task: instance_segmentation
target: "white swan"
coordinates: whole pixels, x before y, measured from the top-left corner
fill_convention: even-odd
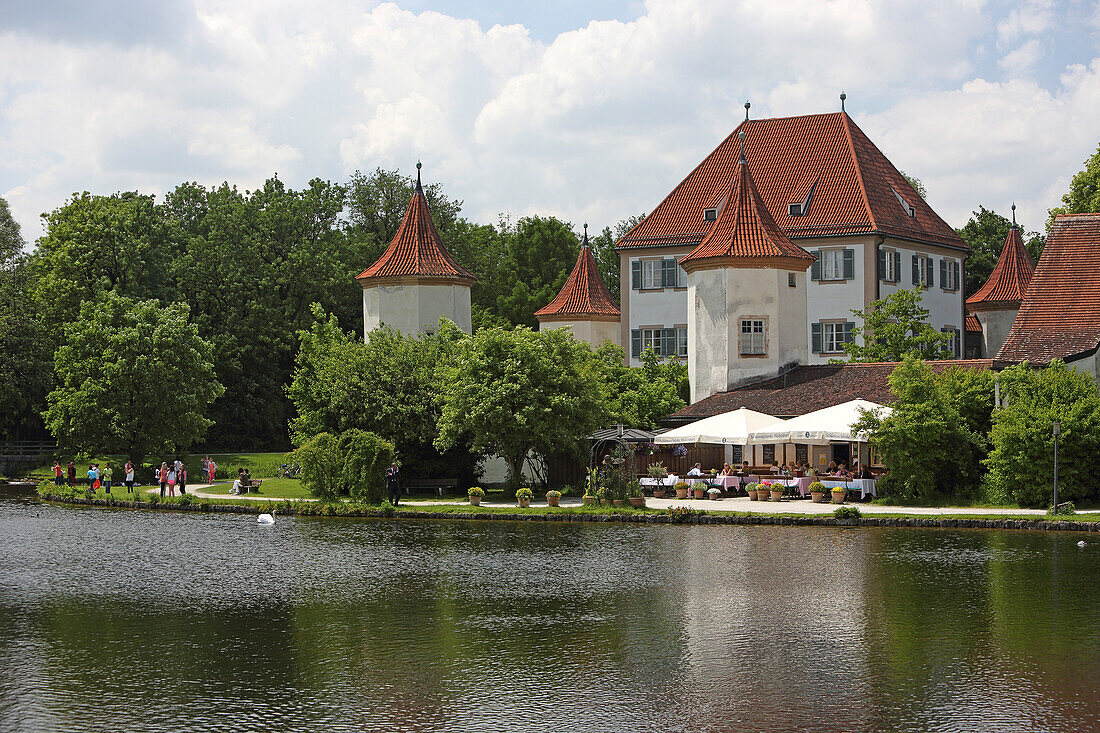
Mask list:
[[[259,514],[256,521],[260,524],[275,524],[275,509],[270,514],[266,513]]]
[[[1078,540],[1077,546],[1082,548],[1086,546],[1086,542],[1084,540],[1080,540],[1079,542]]]

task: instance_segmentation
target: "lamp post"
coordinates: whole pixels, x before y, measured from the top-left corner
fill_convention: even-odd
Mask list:
[[[1060,422],[1054,421],[1052,424],[1052,428],[1054,440],[1054,481],[1053,498],[1054,504],[1053,511],[1056,516],[1058,512],[1058,440],[1060,432]]]

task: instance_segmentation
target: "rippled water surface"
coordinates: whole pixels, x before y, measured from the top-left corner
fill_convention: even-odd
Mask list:
[[[1078,534],[939,530],[684,526],[280,518],[274,527],[257,526],[252,518],[53,507],[9,498],[0,500],[0,731],[1020,731],[1100,730],[1100,544],[1077,548]]]

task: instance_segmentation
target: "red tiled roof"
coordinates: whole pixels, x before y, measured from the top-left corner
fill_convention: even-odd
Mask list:
[[[355,279],[368,286],[373,279],[412,277],[463,281],[470,283],[476,280],[475,276],[456,262],[442,242],[430,214],[428,204],[422,188],[418,163],[416,187],[401,224],[389,246],[377,261]]]
[[[731,180],[725,204],[714,225],[698,246],[681,260],[681,266],[690,271],[693,263],[716,258],[746,258],[775,257],[803,259],[807,268],[814,259],[808,252],[794,244],[780,229],[762,202],[747,163],[743,157],[739,161]]]
[[[1034,265],[1025,247],[1018,227],[1013,225],[1006,238],[1003,249],[991,274],[984,286],[966,300],[967,307],[976,310],[988,309],[1000,306],[1017,307],[1024,297],[1034,274]]]
[[[778,417],[787,418],[804,414],[859,398],[880,404],[891,404],[895,398],[890,392],[888,379],[898,362],[858,363],[807,365],[797,366],[784,375],[712,395],[682,409],[670,416],[669,423],[682,424],[744,407]],[[992,368],[992,359],[976,360],[950,360],[926,362],[934,372],[939,373],[953,366],[971,369],[986,370]]]
[[[619,319],[621,315],[599,273],[588,241],[586,229],[576,264],[561,290],[547,306],[535,312],[537,318],[571,316],[593,316],[604,319]]]
[[[618,248],[699,244],[716,223],[704,221],[704,209],[716,207],[734,174],[739,156],[738,132],[747,130],[745,154],[761,199],[780,229],[791,239],[858,234],[873,232],[967,250],[967,244],[916,193],[897,170],[845,112],[744,121],[643,220],[619,241]],[[808,195],[811,201],[803,216],[791,216],[788,204],[805,201]],[[916,211],[911,218],[897,198],[895,191]]]
[[[968,312],[967,311],[965,318],[965,330],[968,332],[974,332],[981,333],[983,329],[981,324],[977,316]]]
[[[1056,358],[1064,359],[1088,353],[1100,345],[1100,213],[1059,215],[1053,223],[1046,245],[1009,335],[997,355],[997,360],[1045,364]]]

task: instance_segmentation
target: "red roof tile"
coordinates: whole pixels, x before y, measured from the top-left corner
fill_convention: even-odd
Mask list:
[[[968,332],[972,332],[981,333],[983,329],[978,317],[971,313],[967,312],[965,318],[965,330]]]
[[[586,227],[582,244],[575,266],[558,295],[545,307],[535,312],[535,316],[541,320],[554,317],[575,317],[584,316],[595,317],[606,320],[620,318],[620,311],[599,274],[588,240]]]
[[[704,209],[717,206],[736,171],[739,152],[738,132],[747,130],[746,157],[761,199],[780,229],[791,239],[877,232],[896,237],[967,249],[966,243],[913,190],[900,173],[844,112],[744,121],[675,188],[655,210],[621,239],[618,248],[699,244],[716,223],[704,221]],[[809,205],[802,216],[791,216],[788,204],[806,201],[809,196]],[[915,210],[912,218],[903,207],[899,195]]]
[[[680,261],[687,271],[707,260],[734,258],[792,258],[804,260],[806,268],[814,260],[813,256],[793,243],[779,228],[763,203],[745,159],[741,157],[732,177],[725,200],[725,204],[714,225],[698,246]]]
[[[1100,213],[1057,216],[1053,224],[1046,245],[1008,337],[997,355],[997,361],[1026,361],[1043,364],[1057,358],[1065,359],[1091,352],[1100,344]]]
[[[966,300],[967,308],[977,311],[999,307],[1018,307],[1026,293],[1034,272],[1034,265],[1025,247],[1018,227],[1013,225],[1006,238],[1003,249],[991,274],[984,286]]]
[[[670,416],[669,423],[682,424],[744,407],[778,417],[787,418],[804,414],[859,398],[880,404],[890,404],[895,398],[890,392],[888,378],[898,363],[881,363],[860,363],[800,365],[781,376],[768,379],[725,392],[714,394],[682,409]],[[992,368],[992,360],[948,360],[927,362],[934,372],[939,373],[953,366],[983,370]]]
[[[370,285],[372,280],[406,277],[415,277],[472,283],[476,280],[475,276],[457,263],[442,242],[430,214],[428,204],[422,188],[418,163],[416,187],[401,224],[389,246],[377,261],[356,278],[365,286]]]

